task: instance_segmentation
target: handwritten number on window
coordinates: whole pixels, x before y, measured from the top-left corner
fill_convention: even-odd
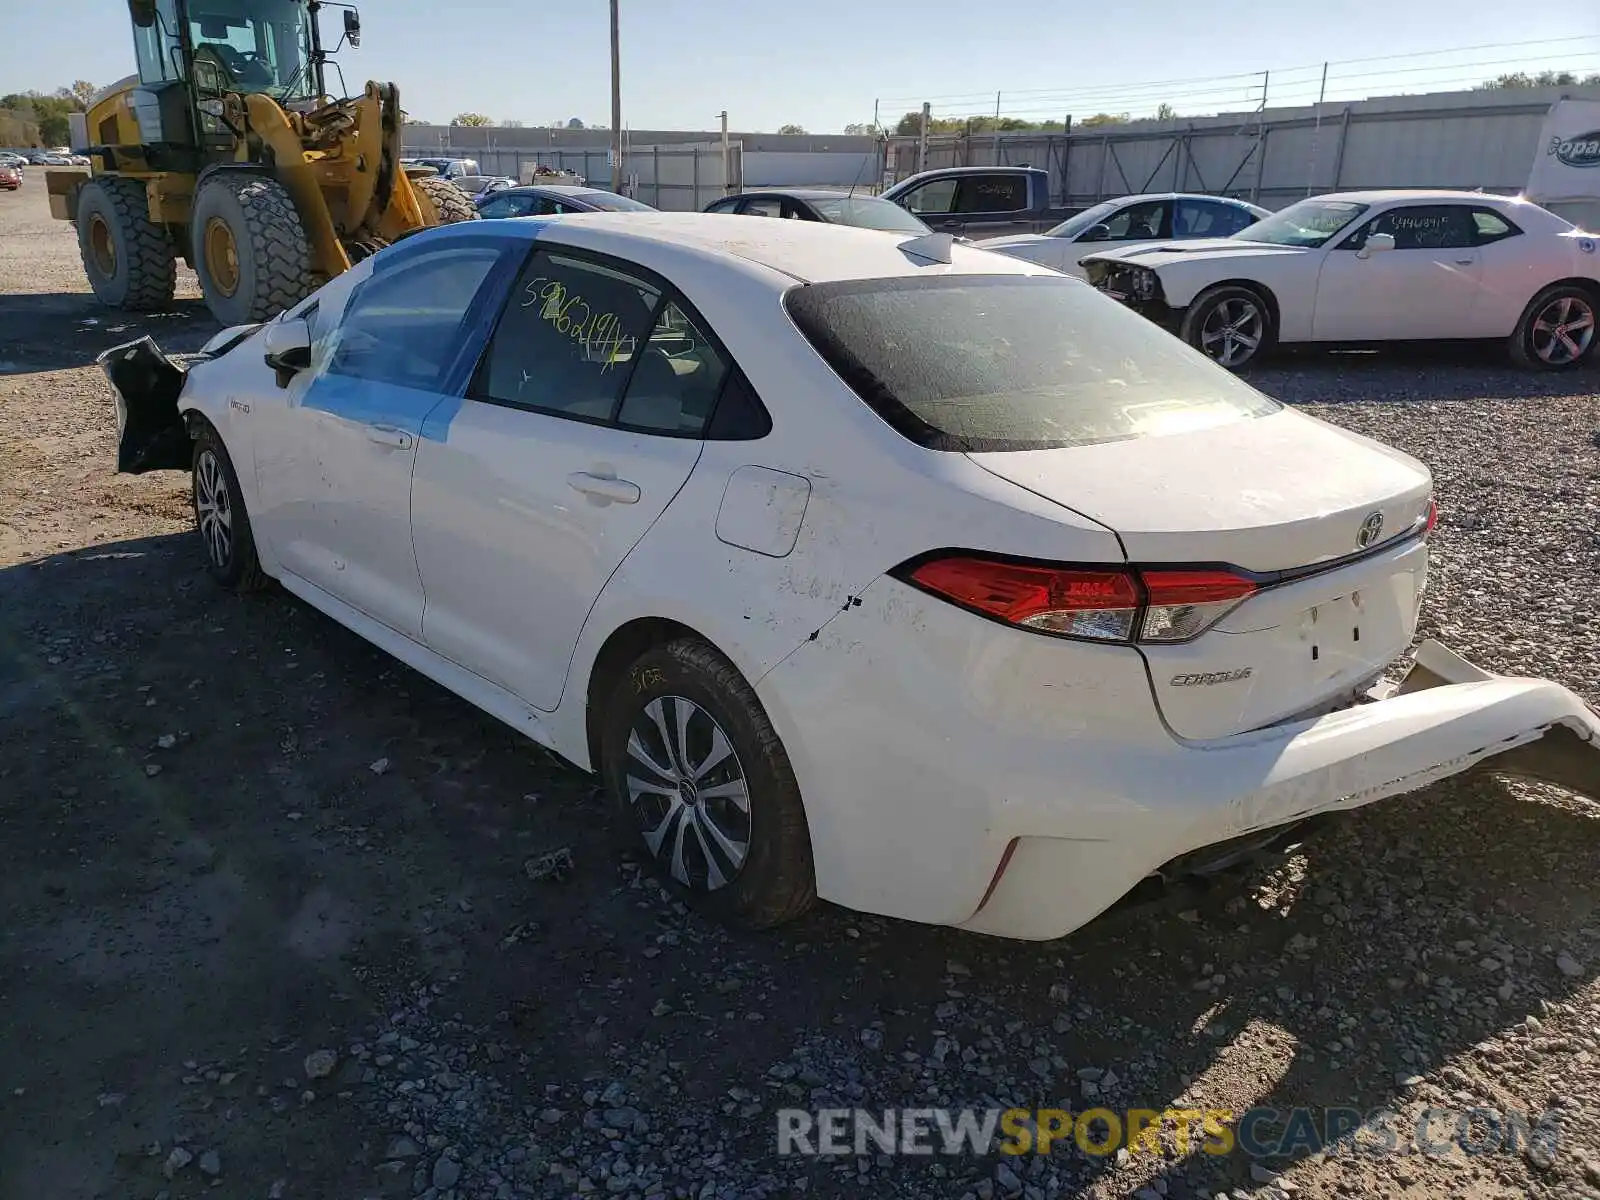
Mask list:
[[[615,313],[594,311],[588,301],[559,282],[540,275],[525,285],[521,306],[525,308],[540,306],[538,315],[563,335],[570,337],[583,349],[588,361],[599,362],[602,375],[621,362],[629,362],[637,348],[637,338],[624,331],[623,322]]]

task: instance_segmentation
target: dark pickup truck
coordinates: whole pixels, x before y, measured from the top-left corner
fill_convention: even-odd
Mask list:
[[[881,195],[916,215],[934,230],[977,240],[1008,234],[1044,233],[1080,210],[1049,206],[1049,176],[1043,168],[1021,167],[959,167],[930,170],[915,174],[885,190]]]

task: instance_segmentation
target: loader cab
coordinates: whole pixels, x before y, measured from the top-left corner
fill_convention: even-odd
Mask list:
[[[231,93],[267,94],[284,107],[308,107],[325,95],[323,66],[326,56],[321,48],[314,0],[128,0],[134,29],[135,52],[142,95],[134,98],[144,143],[191,142],[197,125],[205,142],[232,140],[233,134],[222,120],[222,98]],[[346,35],[360,28],[353,9],[346,9]]]

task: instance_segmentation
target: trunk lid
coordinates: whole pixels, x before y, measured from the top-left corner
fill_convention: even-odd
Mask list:
[[[1409,529],[1427,511],[1432,482],[1426,467],[1399,451],[1290,410],[1188,432],[1052,449],[972,453],[968,457],[993,474],[1114,529],[1133,563],[1224,563],[1258,573],[1291,570],[1357,553],[1362,522],[1375,512],[1382,516],[1381,531],[1366,543],[1373,546]]]
[[[1396,450],[1286,409],[1268,416],[1189,432],[1066,448],[969,454],[983,469],[1116,531],[1130,562],[1150,566],[1225,566],[1256,579],[1259,589],[1201,635],[1183,643],[1142,645],[1156,701],[1168,725],[1179,737],[1205,739],[1229,736],[1339,701],[1370,681],[1411,643],[1426,572],[1427,546],[1413,535],[1425,524],[1433,487],[1426,467]]]

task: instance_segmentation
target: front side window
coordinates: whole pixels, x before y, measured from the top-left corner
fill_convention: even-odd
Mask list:
[[[955,211],[961,213],[1007,213],[1025,210],[1028,206],[1027,180],[1024,176],[1008,175],[971,175],[960,178]]]
[[[598,422],[612,420],[636,357],[649,340],[662,293],[656,285],[618,266],[541,249],[532,254],[506,304],[471,392],[473,397]]]
[[[923,222],[897,205],[874,197],[856,197],[843,195],[837,198],[812,198],[810,203],[824,221],[884,231],[923,234],[931,232]]]
[[[533,202],[531,197],[523,195],[498,196],[482,205],[479,209],[480,217],[484,219],[494,219],[524,216],[532,212]]]
[[[1177,433],[1249,419],[1278,411],[1279,405],[1152,323],[1071,278],[1056,276],[949,275],[875,279],[797,286],[785,294],[786,309],[803,335],[861,400],[902,435],[927,448],[944,451],[1004,451],[1064,447]]]
[[[745,215],[778,218],[782,216],[783,203],[779,197],[755,197],[746,199],[741,211]]]
[[[1394,237],[1396,250],[1420,250],[1470,247],[1476,244],[1476,228],[1469,208],[1457,205],[1418,205],[1392,209],[1374,218],[1340,244],[1340,249],[1361,249],[1373,234],[1388,234]]]
[[[1167,220],[1168,204],[1164,201],[1145,201],[1126,206],[1102,222],[1108,233],[1096,240],[1121,241],[1150,240],[1158,239]]]
[[[933,180],[910,190],[902,195],[896,202],[915,214],[948,214],[954,210],[958,179],[951,177]]]
[[[452,247],[376,270],[355,292],[332,339],[327,374],[351,376],[370,382],[430,390],[438,388],[461,348],[465,317],[501,252],[494,247]]]
[[[1368,209],[1369,205],[1354,202],[1313,199],[1300,202],[1246,227],[1233,236],[1242,241],[1311,248],[1320,247],[1350,225]]]
[[[582,201],[592,209],[602,211],[629,212],[647,212],[656,211],[652,206],[622,195],[606,191],[592,191],[578,194],[576,198]],[[725,211],[720,208],[713,211]]]

